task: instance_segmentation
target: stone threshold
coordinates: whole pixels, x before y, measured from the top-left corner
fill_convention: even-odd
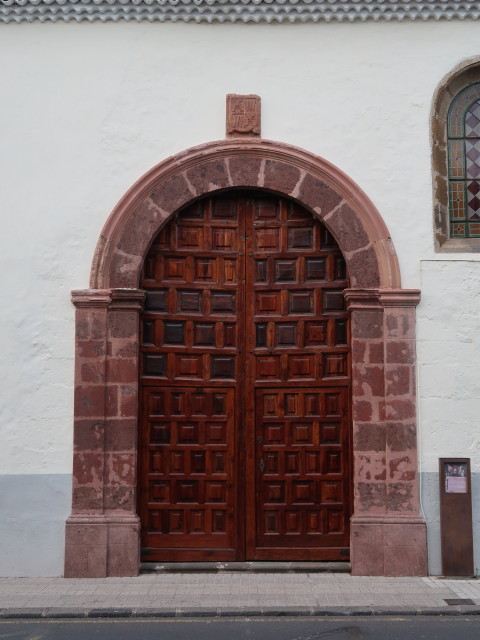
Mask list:
[[[162,562],[145,562],[140,564],[140,573],[209,573],[232,572],[259,573],[351,573],[351,564],[348,562],[279,562],[249,561],[247,562],[178,562],[174,563]]]

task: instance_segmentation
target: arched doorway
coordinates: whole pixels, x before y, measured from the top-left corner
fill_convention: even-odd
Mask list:
[[[125,194],[108,219],[99,238],[91,269],[90,289],[71,292],[76,312],[73,493],[72,512],[66,525],[65,577],[132,576],[139,572],[140,548],[140,523],[137,511],[138,410],[140,333],[138,317],[143,308],[145,291],[139,288],[141,269],[153,239],[176,213],[199,198],[229,189],[261,189],[292,200],[322,222],[337,242],[348,268],[350,288],[343,291],[351,326],[352,400],[353,515],[350,519],[350,549],[354,575],[423,575],[426,570],[426,547],[425,524],[419,513],[415,385],[415,308],[420,298],[420,291],[401,289],[399,266],[388,230],[372,202],[351,179],[325,160],[298,148],[265,140],[231,139],[190,149],[167,160],[150,170]]]
[[[180,211],[157,235],[145,260],[140,286],[147,294],[141,321],[140,366],[140,482],[139,509],[142,526],[142,559],[151,561],[208,560],[348,560],[350,505],[350,352],[349,325],[343,292],[348,286],[347,268],[339,247],[324,225],[293,201],[263,192],[230,191],[200,200]]]

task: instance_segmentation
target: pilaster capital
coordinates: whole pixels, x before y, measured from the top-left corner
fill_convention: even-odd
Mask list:
[[[344,295],[348,310],[376,310],[386,307],[416,307],[420,301],[421,293],[419,289],[344,289]]]
[[[115,310],[127,310],[140,311],[143,309],[143,305],[146,295],[145,291],[137,289],[123,289],[119,288],[110,290],[110,296],[111,300],[110,305],[110,309]]]
[[[380,303],[385,307],[415,307],[419,304],[421,297],[421,292],[417,289],[383,289],[379,291]]]
[[[106,289],[98,290],[94,289],[76,290],[72,290],[72,302],[78,308],[108,308],[114,310],[130,310],[141,311],[143,307],[143,303],[146,295],[144,291],[137,289],[122,289]]]
[[[344,296],[348,310],[379,310],[381,307],[379,297],[379,289],[344,289]]]
[[[110,290],[106,289],[99,290],[93,289],[86,289],[84,290],[74,290],[71,292],[73,305],[78,308],[107,308],[111,301]]]

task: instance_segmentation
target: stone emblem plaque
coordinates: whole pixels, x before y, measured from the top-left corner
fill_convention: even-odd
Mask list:
[[[261,100],[259,96],[255,95],[248,95],[228,94],[226,101],[226,133],[227,137],[261,136]]]

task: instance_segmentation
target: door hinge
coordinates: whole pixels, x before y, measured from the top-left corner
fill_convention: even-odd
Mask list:
[[[263,473],[265,468],[265,464],[263,458],[260,461],[259,466],[260,472]]]

